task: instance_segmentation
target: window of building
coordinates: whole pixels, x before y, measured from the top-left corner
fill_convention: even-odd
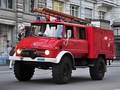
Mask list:
[[[72,15],[78,17],[78,11],[79,7],[74,5],[70,5],[70,15]]]
[[[46,7],[47,0],[38,0],[39,1],[35,3],[37,3],[37,5],[35,5],[41,9],[45,7]],[[39,3],[39,4],[38,5],[38,3]]]
[[[52,9],[57,11],[62,12],[63,10],[63,3],[58,1],[53,1],[53,3],[52,1],[53,5]]]
[[[89,19],[88,20],[92,19],[92,9],[89,8],[85,8],[85,19]]]
[[[118,29],[115,29],[114,32],[115,37],[116,36],[118,32]]]
[[[77,38],[80,39],[86,39],[85,28],[78,27],[76,28],[77,32]]]
[[[1,0],[0,1],[0,8],[1,6]]]
[[[13,4],[14,6],[13,1],[13,0],[6,0],[6,8],[13,9]]]
[[[13,9],[13,0],[8,0],[8,8]]]
[[[99,11],[99,19],[105,19],[105,12],[101,11]]]
[[[27,0],[23,0],[23,11],[25,11],[26,13],[27,7],[26,9],[27,5]]]
[[[30,0],[30,12],[33,12],[34,4],[35,4],[35,0]]]
[[[35,6],[35,0],[23,0],[23,11],[28,12],[32,12],[33,14],[33,9]]]
[[[114,35],[116,36],[120,35],[120,29],[114,29]]]

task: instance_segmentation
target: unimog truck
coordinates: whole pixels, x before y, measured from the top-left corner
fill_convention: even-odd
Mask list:
[[[114,39],[113,30],[110,30],[97,27],[91,26],[86,25],[85,23],[89,23],[86,21],[81,19],[83,21],[77,22],[80,19],[75,17],[69,15],[65,15],[62,13],[56,12],[58,11],[49,10],[46,7],[45,9],[41,10],[36,9],[33,11],[37,12],[41,12],[48,15],[58,17],[57,19],[50,21],[42,20],[41,21],[39,16],[38,15],[37,20],[33,21],[29,30],[26,37],[19,41],[19,42],[16,47],[16,51],[13,57],[11,55],[9,59],[15,61],[14,66],[14,73],[16,78],[20,81],[27,81],[31,79],[34,74],[35,68],[41,69],[45,70],[48,69],[52,70],[52,75],[55,82],[55,83],[62,84],[68,83],[71,77],[72,71],[79,67],[88,67],[90,75],[93,80],[102,80],[107,70],[107,60],[113,60],[114,54]],[[45,10],[48,10],[48,11],[45,12]]]

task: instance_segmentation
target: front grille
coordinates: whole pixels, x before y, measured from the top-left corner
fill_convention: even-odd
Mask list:
[[[30,49],[23,49],[21,55],[23,57],[31,57],[33,60],[36,56],[35,54],[36,50]]]

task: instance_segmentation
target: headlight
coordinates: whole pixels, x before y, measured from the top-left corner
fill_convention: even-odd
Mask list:
[[[22,50],[21,49],[17,49],[17,54],[21,54]]]
[[[50,53],[50,51],[49,50],[45,50],[45,55],[49,55]]]

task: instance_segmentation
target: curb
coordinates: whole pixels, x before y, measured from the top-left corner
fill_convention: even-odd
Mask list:
[[[120,65],[109,65],[106,67],[120,67]]]

